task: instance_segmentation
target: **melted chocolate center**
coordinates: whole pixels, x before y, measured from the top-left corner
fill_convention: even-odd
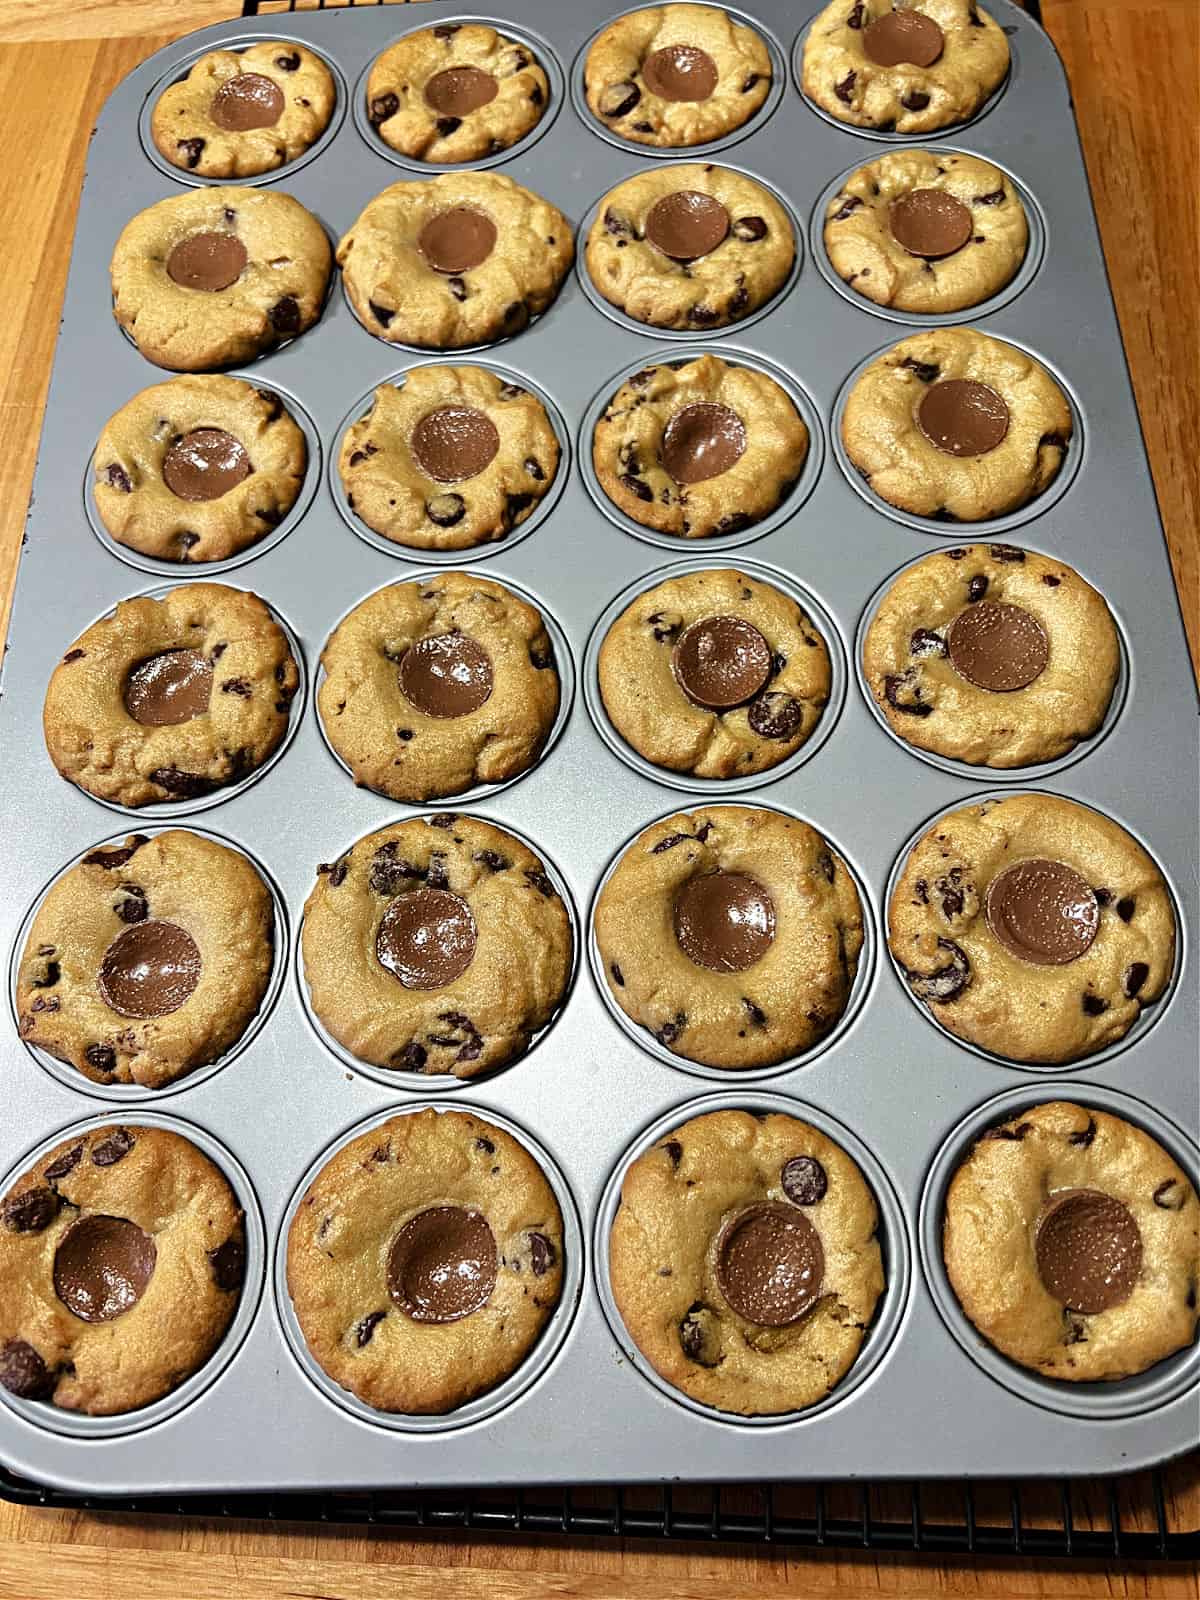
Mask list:
[[[493,672],[490,658],[482,646],[469,635],[455,632],[419,639],[405,653],[399,665],[399,683],[402,693],[418,710],[431,717],[449,719],[468,715],[481,707],[492,694]]]
[[[742,418],[730,408],[718,403],[703,402],[687,405],[672,415],[664,431],[661,449],[663,466],[675,482],[685,484],[701,482],[725,473],[740,459],[746,448],[747,432]]]
[[[1031,614],[1019,606],[985,600],[964,610],[955,620],[947,635],[949,658],[955,670],[972,684],[992,692],[1008,692],[1023,688],[1034,682],[1046,667],[1049,657],[1049,642],[1042,624]]]
[[[197,650],[181,649],[164,652],[141,663],[129,677],[124,692],[124,706],[134,721],[146,726],[181,725],[208,711],[212,687],[212,666],[207,657]]]
[[[103,1001],[119,1014],[140,1020],[165,1016],[179,1009],[189,999],[200,978],[202,961],[196,943],[182,927],[166,921],[147,921],[128,927],[109,945],[103,957],[96,982]]]
[[[442,989],[461,976],[473,959],[477,941],[477,927],[468,902],[450,891],[421,887],[394,896],[387,904],[376,938],[377,961],[406,988],[423,990]]]
[[[774,940],[776,921],[773,901],[764,887],[752,876],[739,872],[717,871],[694,876],[683,884],[676,895],[673,913],[674,934],[684,954],[695,964],[715,972],[728,973],[744,971],[762,959]]]
[[[672,44],[653,51],[642,63],[642,76],[644,84],[651,93],[671,102],[699,102],[709,98],[717,86],[718,72],[712,57],[704,50],[684,44]]]
[[[166,262],[167,275],[179,286],[205,292],[217,292],[227,288],[237,281],[248,263],[248,252],[240,239],[228,232],[199,232],[182,240],[172,248]]]
[[[246,448],[233,436],[222,429],[202,428],[185,434],[170,446],[163,461],[162,476],[167,487],[178,498],[191,502],[210,501],[221,497],[246,479],[253,469]]]
[[[64,1235],[56,1251],[52,1270],[56,1295],[71,1313],[87,1323],[109,1322],[131,1309],[143,1295],[156,1266],[156,1242],[134,1223],[124,1218],[94,1213],[81,1218]]]
[[[460,66],[446,69],[434,75],[427,83],[424,90],[424,98],[429,107],[441,115],[462,118],[490,103],[498,93],[498,82],[492,74],[473,66]]]
[[[721,202],[699,191],[679,190],[664,196],[651,207],[645,222],[645,237],[666,256],[684,263],[703,257],[721,244],[728,234],[730,225],[729,213]]]
[[[438,482],[453,482],[468,479],[481,473],[495,457],[500,447],[499,434],[491,419],[482,411],[470,406],[452,405],[439,408],[422,417],[413,430],[410,447],[420,469]]]
[[[416,1322],[444,1324],[459,1320],[482,1308],[491,1296],[497,1277],[497,1248],[491,1228],[481,1213],[454,1206],[435,1206],[411,1218],[398,1232],[389,1251],[387,1274],[389,1295],[400,1310]]]
[[[803,1214],[782,1202],[763,1202],[733,1217],[722,1229],[716,1245],[716,1274],[723,1295],[735,1312],[749,1322],[764,1327],[783,1327],[795,1323],[811,1308],[819,1295],[825,1267],[824,1252],[818,1233]]]
[[[925,188],[914,190],[893,202],[889,209],[889,225],[894,238],[910,254],[928,259],[941,259],[956,253],[972,238],[974,227],[971,212],[958,199],[942,190]]]
[[[1039,1276],[1049,1293],[1067,1308],[1086,1314],[1096,1314],[1126,1302],[1132,1292],[1142,1269],[1143,1245],[1138,1224],[1125,1206],[1110,1195],[1091,1189],[1072,1189],[1054,1193],[1044,1208],[1036,1231],[1035,1246]]]
[[[489,257],[496,243],[497,229],[491,218],[475,208],[462,206],[449,209],[431,218],[423,227],[418,239],[418,248],[430,266],[436,271],[447,274],[457,274],[477,268]]]
[[[210,106],[210,116],[213,122],[226,131],[239,132],[272,126],[277,122],[285,107],[285,97],[276,83],[266,76],[255,73],[241,73],[225,81],[214,96]]]
[[[887,67],[906,64],[928,67],[938,60],[944,48],[944,36],[940,27],[933,19],[916,10],[893,10],[877,18],[864,30],[862,42],[865,53],[875,64]]]
[[[1009,410],[1003,398],[992,387],[970,380],[951,379],[933,384],[926,392],[918,407],[917,417],[922,432],[939,450],[957,457],[975,457],[994,450],[1006,437],[1009,427]]]
[[[1099,906],[1091,886],[1073,869],[1060,861],[1038,858],[1016,862],[993,879],[986,894],[986,919],[994,935],[1010,953],[1034,965],[1063,966],[1081,957],[1093,943],[1099,927]]]
[[[723,614],[702,619],[687,627],[672,651],[672,667],[676,680],[686,696],[696,705],[713,710],[726,710],[753,699],[770,679],[772,667],[772,653],[766,640],[752,624],[736,616]]]

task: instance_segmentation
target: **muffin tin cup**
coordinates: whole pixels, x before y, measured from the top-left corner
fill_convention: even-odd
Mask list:
[[[139,807],[126,806],[75,785],[88,799],[129,819],[130,826],[154,822],[173,823],[215,808],[243,792],[266,776],[283,757],[292,743],[303,720],[308,690],[308,674],[303,651],[292,625],[264,599],[272,619],[283,632],[299,674],[299,682],[289,708],[287,727],[277,746],[266,759],[237,782],[222,786],[194,799],[158,802]],[[123,598],[161,600],[176,589],[192,583],[211,581],[197,577],[154,586]],[[115,613],[113,605],[85,627],[89,627]],[[79,628],[76,637],[87,629]]]
[[[615,1340],[637,1372],[667,1398],[697,1416],[724,1426],[755,1429],[802,1426],[823,1417],[869,1382],[881,1367],[905,1319],[911,1284],[911,1257],[908,1225],[898,1193],[878,1158],[852,1131],[825,1112],[799,1099],[750,1089],[743,1094],[733,1090],[679,1103],[643,1130],[621,1156],[604,1186],[594,1224],[592,1250],[597,1293]],[[622,1186],[631,1164],[667,1134],[693,1118],[723,1110],[784,1114],[808,1122],[842,1148],[856,1162],[876,1201],[879,1214],[878,1238],[883,1258],[885,1285],[856,1360],[827,1396],[807,1407],[782,1413],[746,1416],[712,1407],[689,1396],[658,1373],[633,1339],[618,1309],[611,1281],[610,1236],[620,1204]]]
[[[200,1125],[141,1109],[119,1116],[115,1109],[65,1125],[43,1139],[14,1163],[0,1182],[1,1194],[60,1141],[115,1123],[134,1128],[159,1128],[185,1137],[213,1162],[228,1182],[243,1213],[246,1251],[244,1279],[236,1312],[212,1355],[174,1390],[139,1409],[110,1416],[93,1416],[56,1407],[52,1402],[19,1398],[0,1385],[0,1405],[6,1405],[27,1428],[66,1436],[78,1442],[98,1443],[147,1430],[172,1418],[201,1398],[233,1361],[256,1315],[264,1284],[267,1249],[263,1219],[255,1188],[246,1170],[231,1150]]]
[[[288,963],[289,921],[284,899],[271,873],[253,853],[231,838],[181,819],[179,827],[239,853],[254,867],[270,893],[273,913],[273,958],[267,986],[259,1006],[242,1034],[221,1056],[158,1088],[120,1082],[104,1084],[91,1080],[73,1066],[28,1041],[20,1040],[26,1052],[46,1072],[71,1091],[112,1103],[114,1116],[122,1107],[138,1108],[198,1086],[231,1064],[240,1053],[248,1047],[265,1023],[278,1000]],[[120,846],[131,833],[142,833],[151,838],[172,829],[174,825],[130,818],[125,827],[84,847],[53,874],[40,890],[23,918],[12,947],[9,963],[8,988],[10,1022],[15,1035],[19,1037],[17,994],[19,966],[35,918],[50,890],[69,870],[95,849]]]
[[[828,205],[857,171],[870,162],[861,160],[843,170],[819,195],[809,220],[808,242],[811,259],[826,282],[848,303],[861,310],[897,325],[932,329],[974,323],[1001,310],[1025,290],[1035,279],[1045,254],[1047,227],[1041,205],[1030,191],[1009,168],[988,155],[988,163],[1001,171],[1011,184],[1025,212],[1028,226],[1028,239],[1025,256],[1011,280],[992,295],[964,309],[953,311],[918,312],[878,304],[856,290],[835,271],[825,246],[824,233]],[[975,156],[975,152],[961,146],[938,144],[937,155]],[[920,148],[919,140],[913,142],[913,149]]]
[[[708,342],[721,339],[752,327],[777,308],[792,292],[802,272],[805,230],[790,200],[770,181],[742,166],[722,161],[720,166],[755,183],[768,192],[787,214],[794,239],[794,259],[787,277],[771,297],[749,314],[723,326],[701,329],[672,329],[637,320],[607,300],[593,281],[586,262],[586,247],[591,230],[608,195],[620,185],[644,174],[638,171],[628,172],[606,188],[586,213],[576,233],[575,271],[584,294],[596,310],[625,330],[641,336],[673,342]]]
[[[374,549],[390,557],[424,567],[458,568],[512,550],[517,544],[539,528],[551,515],[571,475],[572,445],[570,430],[558,406],[533,379],[520,370],[485,359],[474,358],[468,363],[457,363],[450,351],[432,357],[426,351],[426,359],[412,362],[382,380],[360,397],[338,425],[331,444],[328,465],[328,488],[337,510],[353,533]],[[429,549],[392,540],[374,530],[351,508],[339,469],[343,441],[350,427],[365,417],[372,407],[375,390],[386,385],[400,386],[409,373],[426,366],[451,366],[461,364],[479,367],[527,390],[542,405],[560,447],[560,459],[553,482],[526,518],[502,538],[455,550]]]
[[[588,55],[601,34],[619,19],[647,9],[644,4],[629,7],[611,17],[594,31],[577,53],[571,68],[570,91],[574,110],[587,131],[622,151],[658,162],[695,160],[703,161],[760,131],[782,102],[787,89],[788,73],[783,46],[761,19],[745,11],[727,5],[711,5],[707,8],[721,11],[735,23],[751,28],[762,40],[770,58],[772,74],[771,87],[760,109],[737,128],[715,139],[691,146],[668,146],[646,145],[624,137],[591,112],[586,99],[585,76]]]
[[[944,1323],[965,1354],[992,1379],[1024,1401],[1057,1413],[1103,1424],[1161,1408],[1191,1391],[1200,1379],[1200,1344],[1194,1343],[1139,1374],[1122,1379],[1075,1382],[1046,1378],[1004,1355],[969,1321],[948,1278],[942,1250],[942,1231],[949,1184],[976,1141],[986,1130],[1033,1106],[1059,1100],[1110,1113],[1142,1129],[1162,1145],[1185,1172],[1195,1190],[1200,1191],[1200,1156],[1194,1143],[1151,1106],[1124,1093],[1096,1085],[1060,1080],[1004,1092],[977,1107],[949,1133],[934,1157],[924,1184],[919,1221],[919,1247],[924,1280]]]
[[[1000,768],[973,764],[920,748],[901,737],[890,725],[870,689],[864,666],[866,637],[889,590],[905,571],[930,558],[927,551],[890,573],[875,590],[862,613],[855,636],[853,656],[858,689],[874,719],[885,734],[907,754],[943,772],[975,784],[983,780],[994,784],[1037,785],[1094,753],[1116,726],[1125,708],[1131,684],[1130,645],[1120,618],[1112,613],[1118,644],[1118,673],[1109,705],[1096,731],[1054,760],[1010,768]],[[1023,543],[1022,548],[1055,559],[1048,552]]]
[[[380,795],[395,806],[411,806],[418,810],[463,809],[504,791],[538,769],[551,755],[569,721],[575,699],[575,673],[573,657],[564,631],[545,603],[519,584],[502,575],[492,574],[489,580],[499,583],[539,612],[552,645],[559,682],[559,706],[542,750],[529,767],[500,782],[477,784],[464,791],[419,802],[406,802]],[[332,744],[320,714],[318,692],[325,679],[325,669],[319,658],[312,698],[313,714],[321,740],[330,757],[351,781],[355,782],[351,769]],[[418,584],[434,580],[443,575],[444,569],[437,569],[408,576],[398,577],[360,597],[331,627],[322,650],[322,656],[329,639],[351,613],[376,593],[400,583]]]
[[[845,700],[847,673],[841,636],[836,623],[814,595],[782,569],[749,562],[736,562],[736,570],[783,592],[805,611],[827,646],[832,672],[829,698],[809,738],[796,751],[765,771],[712,780],[658,766],[642,755],[623,737],[606,710],[599,683],[599,658],[606,637],[618,618],[644,593],[666,580],[712,569],[719,564],[696,557],[644,575],[614,598],[601,614],[589,637],[583,664],[584,698],[595,728],[613,754],[647,780],[694,795],[702,803],[723,803],[723,797],[738,796],[782,779],[816,756],[840,719]]]
[[[429,1101],[384,1109],[344,1130],[312,1160],[287,1204],[276,1240],[273,1273],[276,1315],[289,1351],[303,1374],[328,1402],[362,1423],[401,1434],[425,1436],[443,1434],[481,1423],[518,1402],[546,1377],[569,1335],[582,1292],[584,1277],[584,1238],[572,1192],[559,1165],[542,1144],[515,1122],[486,1106]],[[306,1342],[286,1283],[289,1227],[308,1188],[328,1162],[351,1141],[397,1117],[428,1109],[464,1111],[494,1124],[515,1138],[539,1165],[557,1201],[563,1220],[564,1268],[561,1294],[557,1305],[528,1354],[507,1378],[491,1389],[445,1414],[390,1413],[370,1406],[330,1377],[314,1358]]]
[[[889,874],[881,909],[882,938],[896,979],[909,1000],[924,1019],[960,1049],[1000,1066],[1037,1076],[1084,1072],[1109,1064],[1115,1057],[1141,1043],[1170,1007],[1188,956],[1189,938],[1179,896],[1166,869],[1147,840],[1124,819],[1075,795],[1035,788],[1027,781],[1013,788],[984,790],[960,797],[922,822],[902,845]],[[1036,1063],[1003,1056],[952,1032],[940,1019],[937,1011],[914,996],[901,964],[892,953],[888,941],[889,913],[892,897],[912,849],[945,815],[989,801],[1010,799],[1022,792],[1066,799],[1119,825],[1147,852],[1163,879],[1176,925],[1175,954],[1171,977],[1159,999],[1143,1007],[1127,1034],[1100,1050],[1066,1062]]]
[[[539,858],[568,915],[572,942],[570,967],[562,996],[548,1023],[535,1034],[527,1050],[505,1064],[469,1078],[381,1067],[357,1057],[328,1030],[314,1007],[304,968],[303,945],[303,909],[299,917],[295,943],[295,978],[297,994],[304,1017],[317,1040],[340,1064],[390,1090],[421,1095],[444,1094],[490,1083],[499,1076],[520,1067],[538,1047],[544,1043],[570,1003],[580,966],[581,931],[574,899],[560,868],[539,844],[506,821],[494,824],[522,842]],[[362,840],[354,840],[342,850],[333,852],[333,860]],[[438,811],[425,811],[403,820],[419,820]]]
[[[545,73],[549,84],[549,101],[540,119],[522,138],[498,152],[467,162],[447,163],[431,162],[407,156],[389,146],[380,136],[369,120],[367,102],[367,84],[380,52],[367,63],[353,89],[352,114],[355,128],[369,149],[410,176],[430,179],[444,173],[487,170],[521,157],[549,131],[563,107],[566,97],[566,81],[557,53],[548,40],[524,27],[497,16],[477,14],[437,16],[437,23],[480,24],[491,27],[507,39],[525,46]],[[414,33],[423,32],[433,24],[427,21],[398,34],[384,46],[383,51]]]
[[[841,133],[876,142],[916,148],[924,141],[935,141],[956,136],[988,116],[1005,96],[1011,85],[1021,80],[1019,29],[1011,26],[1003,27],[1010,46],[1010,68],[993,92],[970,117],[928,132],[907,134],[861,127],[833,116],[805,93],[803,87],[803,60],[805,46],[813,25],[825,9],[823,3],[794,40],[791,53],[792,72],[796,89],[806,107],[815,115]],[[994,3],[987,9],[995,22],[1003,13],[1003,6]]]
[[[988,334],[1001,343],[1012,346],[1040,364],[1063,392],[1072,415],[1072,433],[1066,455],[1055,477],[1044,490],[1023,505],[999,516],[972,521],[960,520],[945,521],[912,513],[892,505],[867,484],[851,461],[842,437],[843,420],[850,393],[867,368],[902,341],[898,338],[873,351],[856,366],[842,384],[835,402],[830,428],[834,456],[850,487],[871,507],[892,520],[916,531],[962,543],[998,538],[1046,513],[1058,504],[1082,470],[1090,448],[1081,405],[1070,383],[1053,363],[1022,342],[1006,335]],[[912,328],[904,337],[913,337],[918,330]]]
[[[609,860],[597,885],[588,912],[588,955],[594,983],[610,1016],[639,1049],[676,1071],[726,1084],[756,1084],[810,1065],[838,1042],[853,1028],[873,983],[876,961],[876,931],[873,905],[864,875],[836,839],[809,817],[772,797],[771,801],[743,801],[734,796],[709,800],[682,796],[675,807],[640,823]],[[646,1028],[627,1015],[613,996],[595,928],[595,913],[604,889],[626,852],[646,830],[680,812],[714,805],[731,806],[741,809],[773,811],[812,826],[838,856],[854,884],[861,906],[863,941],[845,1010],[830,1031],[806,1050],[769,1065],[749,1068],[729,1068],[710,1066],[669,1050]]]
[[[174,562],[150,556],[117,541],[105,526],[95,502],[93,491],[96,467],[96,449],[88,457],[83,484],[83,509],[90,528],[107,552],[126,565],[158,577],[180,583],[214,580],[274,550],[299,524],[311,506],[322,475],[322,444],[316,425],[298,397],[272,376],[270,383],[262,382],[252,370],[236,369],[224,374],[278,395],[305,438],[307,457],[305,474],[296,501],[277,526],[238,553],[223,560]],[[180,376],[163,369],[150,369],[158,374],[146,387]]]
[[[583,417],[578,436],[578,460],[583,481],[598,509],[620,530],[643,542],[680,555],[693,551],[718,561],[724,553],[765,538],[791,519],[808,500],[821,476],[825,459],[825,428],[816,402],[797,378],[757,354],[733,346],[713,348],[701,343],[659,357],[654,351],[644,352],[643,359],[631,362],[596,391]],[[808,450],[800,474],[775,509],[749,527],[735,532],[693,539],[654,530],[636,521],[615,504],[602,488],[593,460],[594,431],[615,392],[637,372],[652,364],[678,367],[709,354],[729,365],[760,372],[777,384],[787,395],[804,422],[809,434]],[[797,538],[805,537],[796,529]]]
[[[209,178],[176,166],[164,158],[155,146],[152,130],[153,113],[160,97],[172,85],[186,78],[192,67],[204,56],[220,49],[231,48],[229,44],[215,43],[193,48],[180,55],[151,88],[144,101],[138,119],[138,133],[145,156],[162,174],[176,182],[194,188],[233,186],[254,187],[289,179],[303,167],[323,154],[332,143],[345,119],[349,97],[346,82],[336,62],[321,49],[302,39],[272,32],[261,32],[240,36],[235,47],[238,52],[257,43],[277,43],[284,47],[301,46],[319,58],[330,73],[334,84],[335,100],[327,127],[315,142],[297,157],[263,173],[244,177]],[[186,45],[186,36],[178,44]]]

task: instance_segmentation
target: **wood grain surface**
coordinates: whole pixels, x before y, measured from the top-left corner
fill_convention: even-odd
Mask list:
[[[867,1554],[790,1554],[770,1548],[529,1539],[47,1511],[0,1504],[0,1600],[377,1600],[398,1595],[420,1600],[762,1600],[779,1595],[1045,1597],[1200,1596],[1196,1569],[1001,1559],[970,1562]],[[1117,305],[1195,666],[1200,667],[1200,486],[1198,482],[1200,316],[1194,267],[1199,236],[1195,160],[1200,111],[1200,0],[1044,0],[1045,21],[1067,65]],[[140,61],[181,32],[239,13],[238,0],[0,0],[0,253],[6,265],[0,339],[0,633],[7,622],[57,329],[89,133],[110,90]],[[1190,1457],[1168,1473],[1168,1516],[1177,1527],[1200,1527],[1200,1457]],[[1147,1479],[1122,1485],[1119,1512],[1124,1527],[1154,1527]],[[1086,1483],[1076,1491],[1077,1525],[1108,1527],[1107,1496]],[[1057,1490],[1033,1487],[1026,1498],[1034,1517],[1055,1523]],[[1153,529],[1129,529],[1129,538],[1157,537]]]

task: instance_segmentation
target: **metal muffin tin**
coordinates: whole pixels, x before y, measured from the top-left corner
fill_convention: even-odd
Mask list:
[[[682,342],[599,312],[572,271],[557,302],[526,331],[480,354],[549,397],[564,446],[561,494],[518,538],[462,553],[451,564],[520,586],[557,619],[581,685],[560,738],[527,776],[470,801],[470,809],[522,834],[555,865],[578,915],[577,978],[558,1019],[524,1060],[434,1100],[510,1120],[562,1171],[572,1287],[546,1339],[501,1394],[434,1429],[396,1427],[328,1394],[297,1356],[278,1262],[296,1188],[325,1151],[375,1118],[429,1101],[440,1082],[360,1071],[323,1041],[307,1020],[293,943],[316,868],[371,830],[416,812],[355,787],[324,746],[310,694],[292,710],[300,727],[271,769],[213,805],[173,807],[170,826],[198,824],[261,861],[280,893],[275,1002],[227,1062],[173,1086],[163,1112],[214,1139],[217,1158],[245,1169],[248,1214],[262,1214],[265,1259],[246,1286],[241,1322],[194,1385],[96,1439],[44,1405],[0,1400],[0,1459],[24,1477],[81,1493],[136,1494],[531,1483],[1101,1473],[1159,1462],[1195,1443],[1198,1411],[1194,1350],[1122,1386],[1050,1385],[992,1353],[957,1310],[938,1260],[939,1206],[949,1166],[983,1124],[1053,1093],[1117,1110],[1157,1132],[1196,1177],[1197,1100],[1195,710],[1192,676],[1061,68],[1043,31],[1007,0],[988,0],[1012,47],[1012,74],[976,120],[919,142],[865,135],[815,113],[796,86],[799,42],[818,6],[759,0],[753,13],[791,68],[760,113],[715,153],[773,186],[796,217],[798,272],[764,314],[686,345],[767,365],[810,403],[813,474],[786,514],[729,543],[637,538],[597,502],[584,416],[631,369],[683,356]],[[909,560],[948,546],[945,525],[916,523],[865,497],[839,467],[834,407],[848,377],[870,354],[928,321],[879,313],[828,283],[814,209],[844,171],[903,142],[941,143],[995,160],[1037,195],[1042,263],[968,321],[1033,350],[1064,378],[1082,425],[1056,486],[1004,527],[1083,570],[1118,614],[1127,656],[1124,698],[1106,733],[1053,773],[1053,788],[1120,818],[1163,864],[1180,914],[1180,968],[1169,994],[1122,1048],[1048,1075],[964,1049],[915,1007],[881,945],[888,877],[906,840],[935,813],[987,791],[1037,786],[1043,776],[944,769],[892,739],[867,706],[857,672],[856,630],[881,583]],[[606,1294],[603,1252],[615,1181],[635,1146],[714,1100],[714,1081],[660,1056],[615,1019],[587,964],[588,912],[606,865],[631,834],[663,814],[727,798],[801,814],[826,831],[855,865],[876,950],[856,984],[856,1009],[825,1046],[789,1070],[720,1074],[720,1104],[783,1105],[860,1143],[881,1203],[889,1285],[857,1367],[826,1404],[763,1426],[699,1409],[648,1377]],[[113,832],[114,813],[56,775],[43,748],[39,718],[46,683],[60,655],[93,617],[152,582],[234,576],[290,621],[314,681],[318,653],[337,618],[373,590],[443,563],[354,534],[330,484],[340,428],[376,385],[421,362],[473,358],[390,346],[363,331],[336,286],[316,328],[247,368],[253,380],[300,404],[319,436],[301,505],[278,532],[231,563],[163,571],[94,536],[78,488],[103,423],[137,391],[162,379],[112,321],[107,266],[118,231],[136,211],[197,181],[157,165],[138,138],[154,95],[206,49],[269,37],[312,44],[336,70],[340,122],[312,155],[261,180],[302,200],[337,238],[374,194],[407,175],[344,98],[382,47],[413,28],[465,15],[447,0],[419,8],[340,9],[217,25],[160,51],[127,78],[104,110],[92,145],[7,655],[0,714],[10,826],[0,871],[0,937],[15,959],[31,906],[64,865]],[[743,555],[810,595],[847,688],[828,735],[809,757],[718,796],[619,757],[598,728],[590,637],[605,609],[676,562],[735,565]],[[615,11],[598,0],[524,0],[511,27],[535,44],[557,92],[552,120],[492,165],[558,204],[577,225],[618,180],[660,163],[711,159],[706,151],[653,151],[600,136],[576,104],[580,50]],[[6,1103],[0,1162],[6,1184],[47,1141],[105,1111],[115,1121],[154,1117],[154,1096],[121,1096],[38,1060],[7,1017],[0,1033]],[[963,525],[949,539],[993,538],[999,528]],[[130,813],[126,832],[166,822]]]

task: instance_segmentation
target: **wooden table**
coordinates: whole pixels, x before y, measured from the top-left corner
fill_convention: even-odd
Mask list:
[[[734,1600],[782,1595],[1091,1596],[1200,1596],[1196,1572],[1177,1567],[1109,1572],[1104,1565],[999,1560],[959,1565],[931,1558],[832,1554],[816,1557],[764,1549],[657,1548],[636,1542],[492,1540],[481,1537],[30,1511],[0,1504],[0,1600],[357,1600],[397,1597],[464,1600]],[[1200,665],[1200,503],[1196,467],[1200,404],[1196,381],[1200,327],[1193,264],[1198,240],[1196,183],[1198,0],[1044,0],[1045,19],[1070,75],[1109,267],[1195,664]],[[240,12],[238,0],[0,0],[0,253],[8,264],[0,329],[0,628],[6,623],[37,447],[90,129],[108,93],[142,59],[180,33]],[[1200,1526],[1200,1456],[1172,1469],[1168,1509],[1179,1526]],[[1137,1484],[1124,1498],[1127,1526],[1152,1526]],[[1152,530],[1130,529],[1130,538],[1153,537]]]

